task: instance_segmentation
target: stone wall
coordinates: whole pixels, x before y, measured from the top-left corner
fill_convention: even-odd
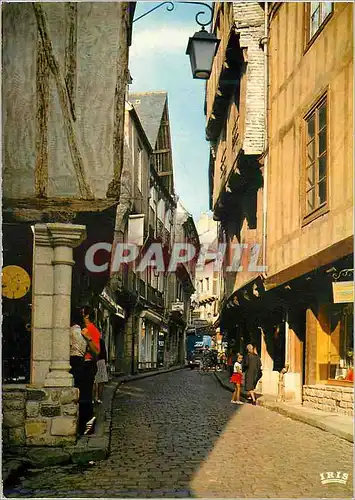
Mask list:
[[[350,416],[354,416],[354,391],[352,387],[347,387],[327,385],[311,385],[303,387],[303,406],[330,412],[334,412]]]
[[[245,130],[244,135],[243,148],[246,154],[260,154],[264,149],[265,111],[265,76],[264,72],[265,62],[265,56],[260,41],[265,36],[264,19],[264,11],[258,2],[233,2],[235,29],[239,36],[240,44],[241,48],[247,51],[247,70],[245,102]]]
[[[23,446],[63,446],[75,444],[77,437],[78,407],[79,391],[75,388],[33,388],[22,386],[3,386],[3,441],[4,447]]]

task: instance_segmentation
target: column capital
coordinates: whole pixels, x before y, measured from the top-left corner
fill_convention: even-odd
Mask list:
[[[50,237],[47,226],[47,224],[35,224],[34,227],[34,237],[35,245],[38,246],[52,247],[52,243]]]
[[[66,246],[72,248],[79,246],[86,238],[86,225],[78,225],[62,223],[47,223],[46,226],[47,226],[51,241],[54,247],[61,246]]]

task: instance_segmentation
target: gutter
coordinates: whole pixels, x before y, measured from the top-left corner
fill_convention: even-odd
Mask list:
[[[268,136],[268,118],[269,104],[268,100],[269,92],[269,81],[268,62],[269,58],[268,49],[268,2],[265,2],[264,15],[264,27],[265,31],[264,38],[259,42],[263,45],[265,54],[264,63],[264,88],[265,96],[264,100],[265,104],[264,110],[265,118],[264,155],[265,153],[263,172],[264,183],[263,190],[263,216],[262,239],[262,265],[266,270],[267,254],[266,248],[267,244],[267,215],[268,205],[267,201],[268,193],[268,147],[269,143]]]

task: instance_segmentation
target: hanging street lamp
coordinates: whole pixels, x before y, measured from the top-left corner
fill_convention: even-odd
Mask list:
[[[195,33],[194,36],[189,38],[186,54],[190,57],[191,68],[194,79],[202,79],[206,80],[209,78],[212,68],[213,60],[219,45],[219,41],[213,33],[208,33],[203,27],[200,31]]]
[[[201,11],[196,14],[195,19],[197,23],[202,27],[200,31],[195,33],[189,40],[186,53],[190,57],[190,61],[193,78],[207,80],[210,76],[212,68],[213,60],[218,48],[220,40],[212,33],[207,32],[205,27],[212,24],[213,14],[213,9],[207,4],[202,2],[188,1],[182,1],[177,3],[197,5],[201,5],[210,10],[210,19],[206,22],[200,22],[199,17],[206,14],[206,11]],[[135,22],[149,14],[164,5],[167,5],[167,10],[170,11],[174,10],[175,6],[173,2],[168,1],[160,3],[152,9],[138,17],[132,22]]]

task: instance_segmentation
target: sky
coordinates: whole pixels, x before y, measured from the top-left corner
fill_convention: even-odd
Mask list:
[[[189,58],[185,53],[189,37],[200,29],[195,20],[195,15],[204,7],[174,2],[175,10],[168,12],[166,4],[133,24],[133,33],[129,59],[129,67],[133,82],[130,86],[130,92],[140,92],[156,90],[164,90],[168,92],[168,98],[174,169],[175,190],[185,208],[198,220],[200,213],[208,210],[208,176],[209,146],[205,139],[204,95],[205,91],[205,80],[193,80]],[[137,3],[135,18],[159,4],[159,2],[142,1]],[[200,21],[208,19],[209,14],[204,17]]]

